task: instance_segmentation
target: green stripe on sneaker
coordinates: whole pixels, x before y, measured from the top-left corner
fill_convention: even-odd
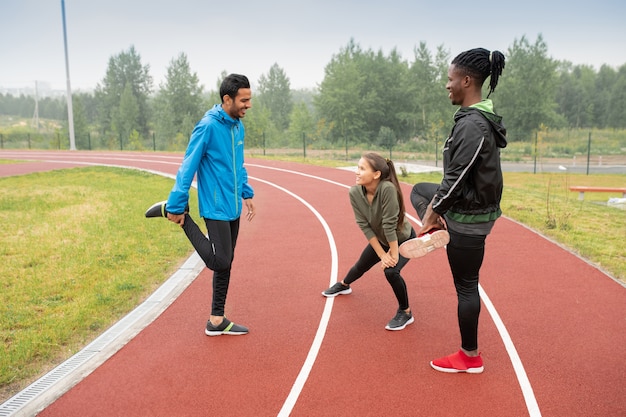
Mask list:
[[[229,332],[230,330],[234,325],[233,321],[232,323],[231,321],[228,325],[222,332]]]

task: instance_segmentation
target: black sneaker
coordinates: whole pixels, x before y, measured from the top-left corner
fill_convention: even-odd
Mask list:
[[[167,213],[166,206],[167,200],[159,202],[154,204],[149,208],[145,211],[145,217],[149,218],[154,217],[167,217]],[[184,212],[187,213],[189,212],[189,205],[187,204]]]
[[[403,310],[399,309],[396,314],[394,318],[385,326],[385,329],[395,331],[404,329],[407,325],[413,323],[414,319],[411,312],[407,313]]]
[[[332,286],[321,293],[325,296],[328,297],[335,297],[342,294],[350,294],[352,291],[349,285],[345,285],[340,282],[338,282]]]
[[[209,319],[207,323],[205,331],[205,334],[209,336],[230,335],[243,335],[247,334],[249,330],[245,327],[234,323],[230,321],[225,317],[222,322],[219,326],[213,326]]]
[[[145,213],[145,217],[149,218],[154,217],[167,217],[166,204],[167,201],[162,201],[154,204],[149,208],[147,209]]]

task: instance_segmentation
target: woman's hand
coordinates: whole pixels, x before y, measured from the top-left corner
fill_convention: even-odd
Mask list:
[[[399,257],[396,253],[395,257],[391,252],[386,252],[381,258],[381,265],[382,269],[395,267],[396,266],[399,259]]]

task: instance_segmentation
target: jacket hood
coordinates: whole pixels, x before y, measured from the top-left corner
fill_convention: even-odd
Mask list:
[[[471,112],[478,112],[489,122],[493,129],[496,141],[496,145],[501,148],[505,148],[507,146],[506,129],[502,123],[502,117],[495,113],[492,100],[488,99],[485,99],[471,106],[459,108],[454,117],[455,121]]]
[[[227,124],[237,124],[238,120],[233,119],[223,108],[220,104],[216,104],[205,114],[215,119]]]

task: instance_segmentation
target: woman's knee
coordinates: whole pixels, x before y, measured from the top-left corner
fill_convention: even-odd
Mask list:
[[[389,283],[393,283],[397,281],[402,280],[402,278],[399,271],[395,268],[386,268],[385,267],[384,272],[386,278]]]

